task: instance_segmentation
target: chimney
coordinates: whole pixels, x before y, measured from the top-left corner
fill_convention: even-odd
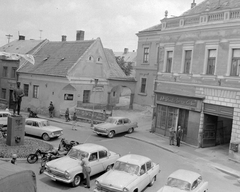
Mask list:
[[[66,41],[67,36],[66,35],[62,35],[62,41]]]
[[[84,40],[84,34],[85,32],[81,30],[78,30],[76,36],[76,41]]]
[[[128,48],[124,48],[124,54],[127,54],[128,52]]]
[[[195,7],[196,5],[195,0],[193,0],[193,3],[191,3],[191,9]]]
[[[19,40],[25,40],[25,36],[21,35],[19,35]]]

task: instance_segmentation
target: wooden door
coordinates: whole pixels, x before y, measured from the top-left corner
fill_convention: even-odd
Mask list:
[[[202,134],[202,147],[208,147],[215,146],[216,144],[216,133],[218,117],[217,116],[209,115],[205,114],[204,117],[203,136]]]

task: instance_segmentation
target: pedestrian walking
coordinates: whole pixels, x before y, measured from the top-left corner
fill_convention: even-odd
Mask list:
[[[74,112],[72,119],[73,120],[72,129],[73,130],[77,130],[76,125],[77,127],[77,119],[76,112]]]
[[[70,119],[69,114],[70,116],[69,112],[69,108],[67,108],[65,114],[65,116],[66,122],[70,121]]]
[[[169,129],[169,145],[174,145],[174,141],[175,131],[173,127]]]
[[[90,188],[90,179],[91,167],[89,166],[89,162],[87,158],[87,155],[86,154],[82,154],[81,157],[81,164],[83,171],[84,174],[86,178],[86,184],[85,188]]]
[[[53,118],[54,107],[52,102],[51,100],[49,107],[49,117],[52,118]]]
[[[178,126],[177,132],[176,135],[177,142],[177,146],[180,147],[180,143],[182,138],[183,132],[182,128],[180,127],[182,126]]]

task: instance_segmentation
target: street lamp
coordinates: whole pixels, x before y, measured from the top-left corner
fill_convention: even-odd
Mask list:
[[[94,114],[95,100],[95,95],[94,93],[93,104],[93,109],[91,119],[91,127],[93,127],[93,122]],[[94,83],[93,87],[92,92],[93,93],[95,87],[97,87],[98,81],[98,79],[94,79]],[[92,80],[91,81],[92,83]]]

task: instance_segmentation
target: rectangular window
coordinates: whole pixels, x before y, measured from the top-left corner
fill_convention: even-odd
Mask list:
[[[2,88],[2,94],[1,95],[2,99],[6,99],[6,89]]]
[[[29,90],[29,85],[28,84],[24,84],[24,96],[26,96],[27,98]]]
[[[89,103],[90,101],[90,90],[84,90],[83,95],[83,103]]]
[[[231,66],[230,76],[239,76],[240,59],[240,49],[233,49],[232,55]]]
[[[11,76],[11,78],[16,78],[16,72],[17,68],[16,67],[12,67]]]
[[[8,69],[8,67],[4,66],[3,69],[3,75],[2,73],[3,77],[7,77]]]
[[[64,100],[73,100],[73,94],[64,94]]]
[[[149,48],[147,47],[145,47],[144,50],[143,63],[148,63],[149,61]]]
[[[216,49],[209,49],[208,52],[207,68],[206,74],[209,75],[214,75],[215,71],[215,67],[216,55],[217,52]]]
[[[140,93],[146,93],[146,78],[142,78],[141,81],[141,86]]]
[[[38,92],[39,86],[37,85],[33,85],[33,98],[38,98]]]
[[[185,74],[189,74],[190,72],[191,59],[192,51],[190,50],[186,50],[185,53],[184,69],[183,73],[184,71]]]
[[[166,67],[166,71],[164,72],[168,73],[171,73],[172,67],[173,52],[174,51],[167,51],[167,56]]]

